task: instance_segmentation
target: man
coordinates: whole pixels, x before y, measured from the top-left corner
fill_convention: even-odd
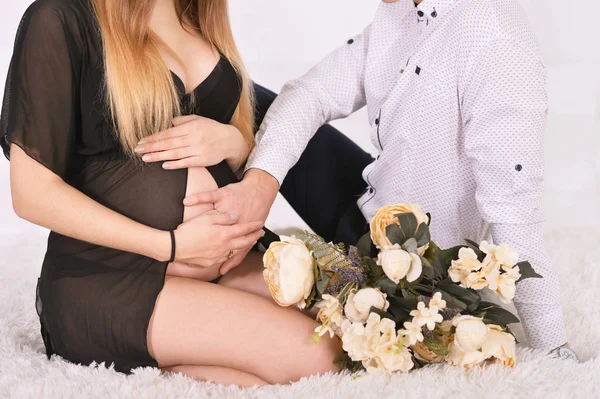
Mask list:
[[[511,243],[545,278],[525,281],[519,286],[515,302],[531,347],[551,350],[566,344],[558,283],[542,238],[543,142],[547,110],[544,63],[536,41],[516,0],[384,0],[372,24],[360,35],[351,39],[301,78],[286,85],[267,113],[257,137],[257,146],[249,160],[244,180],[239,184],[188,201],[213,201],[218,209],[234,210],[244,219],[265,218],[280,186],[289,170],[296,164],[318,127],[329,121],[347,116],[366,105],[371,126],[371,139],[380,155],[363,170],[363,177],[367,187],[356,203],[348,197],[349,205],[341,204],[334,212],[339,223],[326,239],[355,243],[376,210],[383,205],[404,202],[417,203],[433,215],[432,236],[443,247],[458,245],[465,238],[476,240],[491,239],[497,243]],[[305,206],[318,210],[328,197],[318,173],[304,175],[305,182],[296,184],[313,202]],[[312,160],[317,167],[326,167],[326,155]],[[224,273],[240,261],[236,259],[223,266]],[[321,214],[328,218],[331,212],[323,207]],[[304,155],[302,162],[311,165]]]

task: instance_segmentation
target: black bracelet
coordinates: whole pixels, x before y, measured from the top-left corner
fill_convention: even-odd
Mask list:
[[[171,256],[169,260],[169,263],[171,263],[175,261],[176,249],[176,243],[174,230],[170,230],[169,232],[170,234],[172,247],[171,250]]]

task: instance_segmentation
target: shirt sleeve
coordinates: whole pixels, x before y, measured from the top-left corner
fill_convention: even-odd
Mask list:
[[[76,95],[73,62],[72,58],[73,46],[69,45],[67,32],[61,11],[48,2],[35,1],[26,12],[22,19],[17,33],[13,56],[10,64],[0,119],[0,143],[7,158],[10,154],[10,145],[15,144],[24,150],[29,156],[43,165],[61,178],[65,179],[74,147],[76,124]]]
[[[261,169],[273,175],[281,185],[289,170],[295,165],[311,139],[319,128],[327,122],[348,116],[366,104],[364,85],[364,69],[369,31],[369,26],[361,35],[349,40],[347,44],[335,51],[302,77],[286,84],[268,111],[257,135],[255,148],[251,154],[246,166],[246,170],[254,168]]]
[[[528,279],[519,284],[514,302],[529,340],[530,346],[542,349],[555,348],[566,343],[558,280],[553,270],[550,257],[544,246],[542,209],[544,160],[544,136],[547,114],[546,75],[543,60],[532,51],[509,39],[500,39],[485,47],[471,73],[470,81],[462,99],[464,131],[464,151],[470,160],[476,184],[476,198],[479,210],[485,221],[490,224],[493,240],[497,243],[509,243],[519,251],[522,260],[528,260],[543,279]]]

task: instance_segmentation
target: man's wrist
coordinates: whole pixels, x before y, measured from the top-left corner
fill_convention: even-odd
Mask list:
[[[245,174],[243,180],[244,183],[253,185],[264,197],[262,198],[274,201],[276,197],[279,190],[279,183],[277,179],[273,176],[267,172],[261,169],[251,168]]]

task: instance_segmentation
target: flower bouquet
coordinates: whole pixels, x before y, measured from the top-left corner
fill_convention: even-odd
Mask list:
[[[479,245],[467,239],[466,244],[448,249],[440,249],[430,238],[431,215],[424,213],[418,205],[400,204],[379,209],[370,224],[370,232],[361,238],[357,245],[346,248],[340,244],[327,243],[319,236],[303,231],[291,238],[285,237],[271,245],[264,256],[264,276],[274,300],[281,306],[297,306],[305,310],[318,309],[317,320],[320,324],[313,338],[316,343],[326,334],[339,337],[343,345],[344,354],[337,362],[340,368],[355,371],[363,370],[376,374],[389,374],[400,371],[405,372],[428,364],[446,362],[453,365],[469,368],[488,362],[497,362],[509,367],[515,364],[515,338],[506,325],[519,322],[518,318],[495,303],[483,301],[480,294],[484,289],[495,293],[502,302],[510,303],[514,297],[516,284],[527,278],[540,278],[528,262],[518,262],[518,255],[507,243],[498,246],[484,242]]]

